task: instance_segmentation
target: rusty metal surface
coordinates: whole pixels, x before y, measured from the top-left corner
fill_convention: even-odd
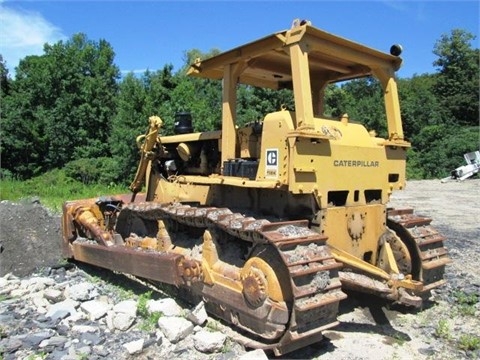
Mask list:
[[[446,249],[443,245],[444,237],[430,225],[431,219],[415,215],[412,209],[388,209],[389,224],[403,231],[416,246],[420,270],[418,278],[422,283],[412,291],[393,287],[365,275],[338,271],[342,265],[334,260],[326,243],[327,237],[309,229],[307,221],[272,222],[245,216],[225,208],[204,208],[183,204],[163,204],[151,202],[138,202],[124,205],[122,211],[124,224],[139,220],[156,223],[167,221],[187,229],[218,231],[232,237],[230,241],[247,241],[254,246],[265,246],[281,260],[277,265],[284,268],[288,276],[290,299],[283,305],[276,304],[267,298],[265,278],[254,269],[241,279],[244,292],[239,293],[215,283],[206,284],[201,261],[183,254],[161,251],[166,249],[149,244],[153,238],[134,235],[138,240],[128,242],[129,247],[122,245],[107,246],[97,239],[97,243],[80,239],[74,240],[68,237],[73,233],[72,214],[64,217],[64,253],[72,255],[75,259],[113,270],[132,274],[140,277],[187,288],[195,295],[206,300],[208,312],[252,334],[247,342],[259,348],[270,349],[279,355],[318,341],[322,331],[335,326],[339,302],[347,297],[341,290],[341,285],[414,306],[420,306],[422,299],[418,296],[444,284],[443,275],[445,265],[450,262]],[[235,267],[230,265],[217,268],[226,277],[237,279]],[[86,205],[82,200],[78,205]]]
[[[133,223],[138,219],[156,224],[160,220],[178,224],[184,229],[214,229],[231,237],[232,244],[243,240],[255,246],[260,246],[276,259],[275,266],[286,275],[283,291],[288,294],[286,302],[275,302],[267,298],[265,291],[265,279],[253,270],[244,280],[245,291],[240,293],[214,282],[208,286],[203,280],[204,276],[199,258],[193,258],[177,253],[159,251],[145,248],[141,240],[129,241],[130,248],[124,245],[104,246],[98,243],[77,239],[70,244],[74,258],[98,266],[189,289],[192,295],[205,299],[207,310],[212,314],[251,334],[248,341],[254,347],[271,349],[278,355],[297,349],[320,340],[322,331],[338,324],[336,318],[339,302],[345,298],[338,275],[339,264],[333,259],[325,242],[327,238],[309,229],[307,221],[299,221],[273,224],[264,219],[257,219],[232,212],[228,209],[204,208],[181,204],[164,204],[149,202],[138,202],[124,205],[117,219],[125,223]],[[224,266],[225,275],[234,270],[234,266]],[[129,228],[123,230],[128,233]]]
[[[73,255],[76,260],[84,262],[104,268],[154,280],[171,284],[178,285],[184,282],[178,271],[179,264],[183,257],[177,254],[140,251],[120,246],[113,246],[107,247],[78,240],[72,243]]]
[[[444,245],[445,238],[430,224],[433,219],[415,214],[411,208],[405,209],[389,209],[387,213],[388,219],[388,226],[395,230],[402,239],[402,241],[410,241],[415,245],[418,255],[418,259],[411,259],[418,261],[419,273],[418,280],[422,281],[423,285],[422,293],[426,293],[435,288],[441,286],[446,282],[443,279],[446,265],[452,262],[448,256],[448,252]]]
[[[395,232],[397,236],[392,236],[387,240],[392,247],[396,260],[399,264],[400,274],[392,274],[390,280],[375,278],[363,273],[344,270],[339,272],[340,279],[344,287],[352,290],[369,293],[399,303],[410,306],[421,307],[424,299],[428,297],[430,291],[445,284],[444,276],[445,266],[451,262],[447,250],[443,244],[445,237],[430,225],[432,219],[415,214],[412,208],[395,209],[391,208],[387,211],[388,227]]]

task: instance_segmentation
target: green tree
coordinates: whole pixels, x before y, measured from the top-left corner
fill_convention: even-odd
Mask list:
[[[269,113],[279,111],[283,108],[292,111],[294,110],[294,103],[293,92],[288,89],[272,90],[274,89],[262,88],[242,85],[238,87],[237,94],[237,124],[242,125],[249,122],[262,120]]]
[[[10,80],[9,76],[9,72],[7,67],[6,62],[3,58],[3,57],[0,53],[0,99],[1,99],[9,93]],[[0,110],[1,112],[1,107]]]
[[[133,73],[129,73],[122,81],[119,85],[119,93],[117,99],[117,111],[115,116],[112,121],[112,132],[109,141],[112,154],[118,165],[117,176],[124,184],[134,179],[132,177],[139,159],[138,150],[135,141],[137,136],[144,133],[148,125],[147,100],[146,90],[141,79],[137,78]]]
[[[45,156],[48,150],[48,142],[46,137],[45,130],[54,100],[49,88],[45,81],[48,77],[48,58],[39,56],[29,56],[22,60],[16,70],[16,77],[9,88],[9,95],[2,98],[2,111],[0,131],[1,136],[1,151],[2,169],[7,170],[21,178],[29,177],[40,174],[46,167]]]
[[[479,49],[472,49],[471,42],[475,37],[471,34],[463,30],[455,29],[448,35],[442,35],[434,46],[434,53],[439,58],[433,63],[437,67],[438,73],[431,75],[427,74],[400,82],[399,89],[400,93],[405,132],[411,139],[413,148],[408,151],[407,174],[409,178],[441,178],[449,175],[450,171],[464,164],[463,154],[474,151],[479,148],[479,129],[478,125],[479,113]]]
[[[439,125],[429,125],[422,128],[419,133],[413,137],[413,149],[409,153],[409,163],[408,174],[413,177],[418,178],[442,178],[449,175],[450,171],[464,164],[463,155],[465,153],[473,151],[479,146],[479,127],[461,127],[450,125],[441,124]]]
[[[107,141],[110,134],[110,120],[113,114],[119,71],[113,63],[114,53],[110,45],[104,39],[97,42],[89,41],[84,34],[77,34],[65,43],[61,41],[53,45],[45,44],[43,56],[29,56],[21,60],[16,70],[16,76],[12,84],[9,98],[5,100],[2,121],[2,166],[22,177],[30,177],[46,170],[63,166],[71,160],[109,155]]]
[[[433,53],[439,58],[433,63],[439,71],[436,83],[434,87],[434,91],[440,102],[444,115],[444,121],[451,124],[466,125],[477,125],[479,118],[479,66],[480,54],[479,49],[473,49],[470,42],[476,38],[470,33],[460,29],[453,29],[449,35],[444,34],[435,44]]]
[[[189,112],[192,114],[194,131],[207,131],[219,129],[221,124],[222,94],[221,80],[204,79],[186,76],[186,72],[196,59],[207,59],[220,53],[219,49],[213,49],[206,53],[204,53],[197,49],[192,49],[184,54],[184,58],[185,64],[176,75],[177,83],[175,88],[172,93],[171,104],[171,110],[173,115],[178,112]]]
[[[411,140],[414,135],[419,133],[423,127],[442,123],[442,118],[440,106],[434,94],[433,89],[436,79],[436,75],[426,74],[421,75],[415,75],[410,79],[400,79],[398,82],[399,95],[404,134],[406,138]]]
[[[195,48],[188,51],[184,52],[183,60],[184,62],[183,66],[181,68],[178,73],[181,74],[185,75],[188,70],[192,64],[193,64],[198,60],[196,59],[204,60],[208,59],[221,53],[220,49],[214,48],[207,52],[203,52],[200,50]]]
[[[173,66],[169,64],[156,72],[146,71],[141,77],[137,77],[132,73],[128,74],[119,85],[119,92],[116,105],[117,111],[113,121],[112,133],[110,139],[110,146],[112,154],[118,165],[117,172],[117,179],[123,183],[129,184],[133,179],[140,157],[135,140],[140,134],[144,134],[148,126],[148,118],[153,115],[160,116],[164,123],[162,134],[173,134],[174,112],[172,105],[172,99],[179,80],[177,76],[173,74]]]
[[[5,110],[4,112],[5,104],[9,100],[10,86],[10,80],[7,67],[2,55],[0,53],[0,155],[5,154],[5,150],[4,139],[5,133],[3,128],[4,124],[3,120],[5,115]],[[0,163],[2,166],[0,169],[0,178],[4,176],[12,176],[11,171],[4,169],[3,162],[2,160]]]
[[[5,102],[2,117],[2,166],[22,177],[30,177],[46,170],[63,166],[71,160],[109,155],[108,140],[110,133],[110,122],[113,117],[119,70],[113,63],[114,53],[110,45],[104,40],[97,42],[91,41],[83,34],[77,34],[65,43],[61,41],[53,45],[45,44],[43,56],[29,56],[21,60],[16,70],[16,77],[12,83],[9,98]]]
[[[89,41],[85,34],[77,34],[65,43],[61,41],[51,47],[48,43],[45,47],[45,56],[50,59],[49,65],[51,86],[58,95],[55,102],[48,126],[47,131],[50,138],[47,158],[52,167],[60,167],[71,160],[109,155],[108,142],[111,126],[111,122],[115,109],[115,99],[117,92],[117,80],[119,76],[119,68],[113,64],[115,54],[109,43],[104,40],[97,42]]]
[[[167,64],[160,70],[153,73],[147,72],[144,75],[142,79],[146,95],[145,114],[161,116],[165,124],[163,133],[171,133],[173,128],[173,121],[174,117],[173,113],[172,104],[173,91],[177,87],[179,80],[179,76],[176,76],[173,72],[173,65]]]
[[[329,117],[338,118],[346,113],[346,108],[348,101],[349,94],[346,89],[341,87],[336,84],[331,84],[326,87],[325,91],[325,95],[324,114]]]
[[[383,95],[383,91],[379,82],[373,78],[365,78],[361,79],[349,81],[342,85],[342,89],[346,92],[345,99],[345,105],[338,105],[338,108],[344,108],[350,119],[364,124],[368,130],[375,130],[381,136],[385,137],[387,134],[387,126]]]

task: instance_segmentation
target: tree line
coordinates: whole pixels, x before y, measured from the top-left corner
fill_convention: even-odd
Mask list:
[[[217,49],[206,53],[193,49],[185,53],[184,66],[174,73],[172,64],[167,64],[157,71],[145,71],[140,77],[130,73],[123,77],[114,61],[115,51],[106,40],[92,41],[84,34],[76,34],[68,40],[46,45],[41,56],[28,56],[20,61],[13,78],[9,75],[5,61],[0,54],[0,149],[1,163],[0,176],[26,179],[37,176],[54,169],[62,169],[71,177],[87,183],[127,184],[131,181],[139,159],[135,138],[146,130],[148,116],[159,115],[164,122],[163,135],[173,134],[174,114],[181,111],[189,111],[194,117],[194,131],[218,130],[221,123],[221,82],[188,77],[185,72],[196,57],[204,58],[220,53]],[[405,137],[413,143],[408,152],[407,178],[431,178],[447,176],[451,170],[463,164],[463,153],[479,150],[479,49],[472,47],[473,34],[455,28],[451,33],[442,35],[433,46],[435,73],[398,79],[399,94]],[[366,78],[328,87],[326,93],[326,113],[332,116],[348,113],[350,118],[361,122],[381,135],[386,135],[386,123],[381,86],[374,79]],[[278,110],[283,106],[293,109],[292,93],[287,90],[275,91],[240,85],[238,91],[237,117],[239,123],[262,119],[267,113]]]

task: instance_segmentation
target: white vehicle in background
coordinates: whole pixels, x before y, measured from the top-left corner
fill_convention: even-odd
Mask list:
[[[480,151],[477,151],[464,154],[465,162],[466,160],[467,165],[461,166],[451,171],[451,176],[442,179],[442,183],[447,181],[452,180],[462,181],[478,173],[480,169]]]

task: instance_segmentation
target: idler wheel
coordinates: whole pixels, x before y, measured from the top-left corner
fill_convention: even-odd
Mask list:
[[[410,254],[406,244],[402,242],[397,236],[392,236],[387,239],[390,245],[398,267],[400,272],[404,274],[411,274],[412,270],[412,262]]]
[[[243,294],[248,304],[255,308],[260,307],[265,301],[268,295],[267,292],[267,282],[265,277],[262,271],[254,267],[251,267],[248,272],[246,276],[242,277]]]

